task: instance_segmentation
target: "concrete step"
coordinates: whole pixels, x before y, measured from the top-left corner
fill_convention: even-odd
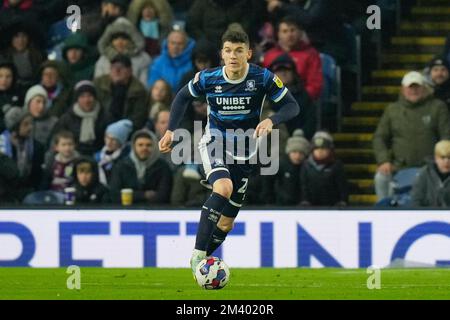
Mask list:
[[[406,21],[401,23],[400,28],[400,34],[405,35],[410,35],[431,36],[447,36],[450,31],[450,22],[445,21],[445,22],[421,21]]]
[[[355,164],[373,164],[375,160],[373,150],[368,148],[336,148],[335,150],[336,156],[340,159],[345,163],[350,164],[354,163]]]
[[[416,6],[411,9],[411,20],[419,22],[426,22],[430,21],[435,22],[448,22],[450,15],[450,6],[444,6],[449,4],[447,1],[446,3],[442,3],[443,6]]]
[[[419,46],[444,46],[445,44],[446,38],[444,37],[418,37],[408,36],[410,37],[403,36],[399,36],[397,37],[392,37],[391,40],[391,44],[394,45],[398,45]]]
[[[369,133],[366,132],[362,133],[337,133],[333,134],[333,138],[337,148],[363,148],[367,149],[372,148],[373,131]]]
[[[406,73],[410,71],[411,70],[401,69],[385,69],[381,70],[375,70],[371,72],[372,84],[377,85],[391,85],[389,86],[395,85],[399,86],[403,77]]]
[[[376,85],[374,86],[363,86],[362,90],[363,100],[366,101],[372,101],[376,102],[383,101],[393,101],[397,100],[400,90],[400,86],[396,85],[397,86],[383,85]]]
[[[348,116],[350,117],[345,117],[342,119],[343,131],[346,132],[365,132],[369,130],[371,131],[375,131],[377,124],[378,126],[379,118],[381,117],[374,117],[352,116]]]
[[[407,36],[400,36],[396,37],[391,37],[391,46],[383,51],[384,53],[393,54],[431,54],[436,55],[440,53],[445,45],[446,37],[429,37]]]
[[[402,69],[419,70],[424,68],[435,55],[435,54],[426,53],[418,54],[396,53],[387,53],[382,55],[382,61],[381,59],[383,69]]]
[[[356,102],[352,103],[351,108],[351,110],[352,114],[365,115],[381,115],[386,107],[390,102],[388,101],[384,101],[386,102]]]

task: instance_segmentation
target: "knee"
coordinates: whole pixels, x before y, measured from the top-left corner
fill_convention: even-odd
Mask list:
[[[217,181],[216,181],[213,186],[213,192],[215,192],[228,199],[230,198],[233,191],[233,187],[232,183],[230,179],[221,179]]]

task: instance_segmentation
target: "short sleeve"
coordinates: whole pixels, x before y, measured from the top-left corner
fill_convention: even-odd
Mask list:
[[[188,87],[190,94],[194,97],[198,97],[204,94],[205,92],[205,76],[204,72],[201,71],[196,73],[193,79],[188,83]]]
[[[269,70],[265,69],[264,76],[264,86],[266,90],[268,96],[274,103],[278,102],[285,96],[288,91],[288,90],[284,85],[280,78],[271,72]]]

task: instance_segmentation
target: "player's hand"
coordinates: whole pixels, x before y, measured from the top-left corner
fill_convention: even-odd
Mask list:
[[[161,153],[166,153],[171,151],[172,150],[171,146],[173,141],[173,132],[169,130],[167,130],[163,137],[160,140],[158,145]]]
[[[259,123],[255,130],[253,137],[254,138],[255,138],[269,134],[272,130],[273,124],[272,120],[269,118],[267,118]]]

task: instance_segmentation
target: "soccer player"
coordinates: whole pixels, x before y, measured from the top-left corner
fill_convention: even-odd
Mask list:
[[[222,35],[222,58],[225,66],[201,71],[185,86],[177,94],[172,104],[168,129],[159,142],[160,152],[165,153],[171,151],[174,133],[180,122],[188,105],[196,96],[205,95],[208,103],[208,122],[203,136],[199,143],[199,149],[208,184],[212,187],[212,193],[202,207],[195,245],[190,263],[194,276],[196,267],[203,258],[210,255],[221,245],[232,228],[245,196],[249,176],[256,165],[249,162],[256,153],[246,148],[244,155],[236,155],[226,141],[240,139],[239,133],[230,133],[230,129],[254,130],[253,139],[258,138],[271,132],[273,126],[297,116],[300,109],[296,101],[284,86],[280,79],[268,70],[247,62],[253,54],[249,47],[249,39],[246,33],[242,31],[231,30]],[[270,117],[260,122],[261,109],[266,96],[280,106],[279,111]],[[221,147],[224,151],[222,155],[211,155]],[[212,131],[219,132],[222,136],[213,135]],[[229,159],[242,161],[235,163]]]

